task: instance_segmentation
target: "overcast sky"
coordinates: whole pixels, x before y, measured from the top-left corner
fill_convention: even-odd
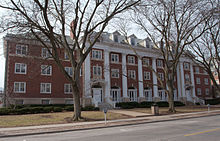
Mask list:
[[[0,35],[0,87],[2,87],[3,89],[4,85],[4,76],[5,64],[5,60],[3,52],[3,38],[2,40],[3,36],[4,35]]]

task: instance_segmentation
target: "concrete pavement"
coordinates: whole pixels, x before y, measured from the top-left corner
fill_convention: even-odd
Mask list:
[[[180,141],[220,141],[219,133],[220,135],[220,125],[219,118],[220,120],[220,115],[216,115],[214,116],[208,116],[204,117],[192,118],[177,120],[171,120],[167,121],[159,122],[146,123],[122,126],[111,127],[107,128],[101,128],[90,130],[84,130],[68,132],[56,133],[50,134],[30,135],[24,136],[12,137],[0,138],[0,141],[73,141],[77,140],[84,141],[125,141]]]
[[[107,124],[105,124],[105,121],[101,121],[83,122],[72,123],[64,124],[56,124],[50,125],[34,126],[20,127],[8,128],[0,128],[0,138],[6,137],[19,136],[31,135],[40,134],[54,133],[71,131],[82,130],[94,129],[101,128],[114,127],[118,126],[131,125],[147,123],[158,122],[174,120],[192,118],[208,116],[220,115],[220,110],[214,110],[216,111],[204,112],[189,113],[179,114],[168,115],[158,116],[151,116],[134,118],[117,120],[113,120],[107,121]]]

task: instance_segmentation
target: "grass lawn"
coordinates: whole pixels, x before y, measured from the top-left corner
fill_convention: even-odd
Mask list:
[[[38,125],[57,124],[74,122],[70,120],[73,115],[73,112],[62,112],[60,113],[53,113],[37,114],[19,115],[14,115],[0,116],[0,128],[5,127],[12,127],[23,126]],[[86,121],[103,120],[104,120],[104,116],[103,112],[97,111],[82,111],[82,117],[84,117]],[[128,118],[127,116],[119,114],[108,113],[107,115],[107,119],[119,119]]]
[[[196,112],[207,111],[208,109],[207,107],[195,106],[185,106],[181,107],[175,107],[176,111],[176,113],[187,113]],[[144,113],[148,113],[151,114],[151,109],[149,108],[136,108],[134,109],[130,109],[128,110],[135,111]],[[170,114],[168,112],[168,107],[160,107],[159,109],[159,113],[162,115],[166,114]],[[216,108],[218,107],[211,107],[210,110],[220,110],[220,107]]]

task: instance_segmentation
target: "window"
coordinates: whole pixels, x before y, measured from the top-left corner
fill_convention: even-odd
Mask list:
[[[102,51],[100,50],[92,50],[92,58],[95,59],[102,59]]]
[[[74,104],[73,100],[65,100],[65,104]]]
[[[163,67],[163,60],[157,60],[157,67]]]
[[[199,73],[199,67],[195,67],[195,73]]]
[[[18,74],[26,74],[27,65],[22,63],[15,63],[15,73]]]
[[[51,93],[51,83],[41,83],[40,86],[40,93]]]
[[[72,88],[71,84],[64,84],[64,93],[67,94],[71,94],[72,92]]]
[[[135,64],[135,56],[128,56],[128,63],[131,64]]]
[[[24,82],[14,82],[14,92],[17,93],[25,93],[26,91],[26,83]]]
[[[117,54],[111,54],[111,62],[119,62],[119,55]]]
[[[52,73],[52,66],[46,65],[41,65],[41,75],[51,75]]]
[[[50,53],[51,53],[52,53],[52,49],[50,49],[50,52],[49,52],[47,48],[42,48],[42,51],[41,56],[44,58],[48,58],[52,57]]]
[[[136,44],[135,39],[134,38],[130,38],[131,44],[133,46],[137,45]]]
[[[189,70],[190,68],[189,63],[184,63],[184,70]]]
[[[136,79],[136,74],[135,70],[128,70],[128,77],[134,79]]]
[[[189,83],[190,82],[190,78],[189,74],[185,74],[185,82],[187,83],[188,82]]]
[[[196,78],[196,84],[202,84],[200,82],[200,78]]]
[[[207,85],[209,84],[209,82],[208,78],[204,78],[204,84]]]
[[[206,88],[205,90],[205,94],[208,95],[209,95],[209,88]]]
[[[148,66],[150,65],[150,59],[148,58],[143,58],[143,65]]]
[[[197,95],[201,95],[201,88],[197,88]]]
[[[102,76],[102,67],[100,66],[93,66],[93,75],[96,76]]]
[[[110,94],[112,98],[112,101],[119,102],[120,100],[120,90],[118,89],[111,89],[111,93]]]
[[[40,102],[45,105],[49,105],[50,104],[50,100],[45,99]]]
[[[137,90],[135,89],[129,89],[128,92],[129,98],[131,103],[132,102],[137,101]]]
[[[144,80],[150,80],[151,79],[150,75],[150,72],[148,72],[144,71]]]
[[[111,74],[112,78],[119,78],[119,69],[111,69]]]
[[[27,55],[27,45],[16,45],[16,54],[21,55]]]
[[[114,38],[114,42],[118,42],[117,43],[119,42],[118,37],[118,35],[114,35],[113,38]]]
[[[72,76],[73,74],[72,67],[66,67],[64,68],[66,72],[67,72],[69,76]]]
[[[163,82],[164,78],[164,74],[159,72],[158,75],[160,80],[161,79]]]
[[[67,52],[64,52],[64,58],[65,60],[69,60],[69,56],[68,56]]]

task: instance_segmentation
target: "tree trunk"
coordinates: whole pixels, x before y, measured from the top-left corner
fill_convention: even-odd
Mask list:
[[[73,94],[74,98],[73,96],[74,100],[74,111],[73,120],[75,121],[79,121],[81,118],[82,120],[81,113],[80,98],[80,93],[79,88],[76,83],[72,85],[73,87]]]
[[[168,96],[169,110],[168,111],[172,113],[175,113],[176,112],[174,104],[174,97],[172,84],[168,83]]]

